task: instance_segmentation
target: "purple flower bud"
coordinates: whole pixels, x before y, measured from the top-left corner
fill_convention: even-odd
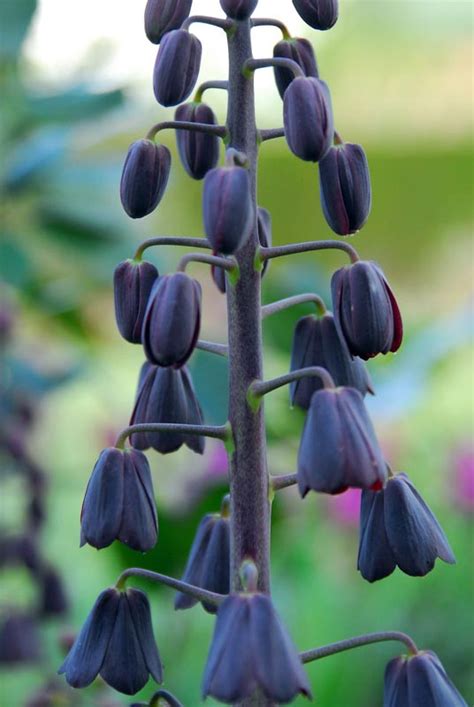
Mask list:
[[[314,29],[325,30],[330,29],[336,22],[338,18],[338,0],[292,0],[297,11],[304,21]]]
[[[386,466],[369,417],[365,408],[361,394],[356,389],[340,387],[336,389],[322,389],[313,394],[305,423],[298,454],[297,480],[300,493],[304,497],[309,490],[333,494],[340,493],[350,487],[369,489],[382,486],[387,478]]]
[[[124,339],[131,343],[141,343],[141,332],[145,313],[149,297],[153,286],[159,275],[155,266],[146,261],[125,260],[117,266],[114,273],[114,291],[115,313],[117,326]]]
[[[233,19],[240,20],[244,20],[251,16],[257,6],[258,0],[220,0],[220,5],[226,14]]]
[[[219,160],[219,152],[220,142],[218,136],[197,132],[177,129],[176,136],[178,149],[181,161],[187,173],[193,178],[198,180],[203,179],[207,172],[215,167]],[[204,103],[193,103],[180,105],[175,112],[175,120],[216,125],[217,121],[212,109]]]
[[[248,172],[245,168],[236,166],[216,168],[207,173],[204,183],[203,200],[203,215],[206,234],[214,250],[225,255],[234,253],[242,247],[251,235],[254,222],[254,216],[250,188],[250,181]]]
[[[142,218],[153,212],[161,200],[167,185],[170,170],[171,156],[168,148],[162,145],[156,145],[152,140],[142,139],[133,143],[129,148],[122,173],[120,188],[120,197],[125,212],[133,219]]]
[[[384,707],[420,707],[429,705],[435,707],[467,707],[467,703],[460,694],[446,673],[437,655],[431,651],[421,651],[413,656],[401,656],[393,659],[387,664],[384,681]]]
[[[133,449],[121,450],[112,447],[103,450],[94,468],[86,490],[81,513],[81,546],[87,543],[99,549],[109,546],[116,539],[136,550],[145,552],[153,548],[157,541],[158,523],[151,475],[148,461],[143,453]]]
[[[220,701],[233,704],[245,699],[260,689],[268,700],[280,703],[290,702],[300,693],[307,697],[311,697],[311,689],[296,648],[276,612],[269,597],[259,593],[230,595],[219,607],[212,643],[209,652],[203,680],[203,697],[210,695]]]
[[[135,406],[131,417],[130,424],[151,423],[166,423],[203,424],[203,415],[192,382],[190,374],[186,367],[178,369],[158,367],[147,362],[142,367]],[[205,446],[205,438],[200,436],[166,432],[132,434],[131,443],[134,448],[144,450],[151,447],[160,453],[165,454],[176,451],[184,444],[197,453],[203,454]]]
[[[303,317],[297,323],[294,334],[291,363],[291,371],[310,366],[321,366],[329,371],[336,385],[356,388],[363,396],[368,392],[372,392],[370,379],[363,363],[360,359],[352,357],[343,338],[338,332],[332,313],[327,313],[319,319],[311,315]],[[292,405],[297,405],[307,410],[314,392],[321,389],[323,385],[319,378],[313,377],[293,381],[290,386],[290,397]]]
[[[218,514],[207,514],[201,521],[194,539],[182,580],[188,583],[207,590],[223,594],[228,594],[230,590],[230,526],[229,517]],[[175,609],[188,609],[195,605],[197,601],[185,593],[177,593],[175,600]],[[216,607],[203,602],[204,609],[210,613],[216,613]]]
[[[40,589],[40,605],[39,610],[41,616],[55,616],[65,614],[69,608],[69,602],[62,579],[58,573],[51,567],[47,567],[40,575],[39,579]]]
[[[182,102],[191,94],[199,73],[202,50],[202,45],[198,38],[186,30],[177,29],[169,32],[163,37],[155,63],[153,81],[154,94],[158,103],[167,107],[176,105]]]
[[[257,207],[257,228],[259,243],[263,247],[270,247],[272,243],[272,228],[270,211],[262,207]],[[225,270],[217,266],[211,266],[211,274],[215,284],[219,291],[224,294],[226,291],[226,277]],[[270,260],[265,260],[262,270],[262,277],[263,277],[270,263]]]
[[[295,61],[301,68],[306,76],[319,77],[316,59],[312,45],[307,39],[294,37],[294,38],[284,39],[277,43],[273,50],[273,56],[279,58],[286,58]],[[274,72],[276,84],[280,95],[282,99],[287,88],[294,79],[294,75],[291,70],[280,67],[274,67]]]
[[[155,44],[159,44],[166,33],[172,30],[179,29],[190,13],[192,4],[192,0],[148,0],[145,11],[145,32],[149,40]]]
[[[322,80],[312,77],[298,77],[291,82],[284,94],[284,126],[286,140],[292,152],[302,160],[317,162],[323,158],[328,151],[333,141],[334,133],[334,125],[330,93],[328,87]]]
[[[321,205],[327,222],[332,230],[339,235],[347,235],[352,234],[362,228],[368,218],[371,207],[371,189],[369,168],[364,150],[361,146],[348,143],[332,146],[319,164]]]
[[[412,576],[424,576],[432,570],[437,557],[450,564],[455,563],[455,558],[444,533],[433,513],[418,493],[406,474],[401,473],[388,479],[385,489],[378,491],[363,490],[361,502],[359,554],[358,559],[358,568],[364,578],[371,582],[381,579],[391,574],[397,566],[405,573]]]
[[[157,683],[162,683],[162,668],[159,654],[154,640],[149,602],[145,594],[137,589],[128,589],[125,593],[114,588],[109,588],[101,593],[59,671],[60,674],[64,673],[67,681],[72,687],[79,688],[88,687],[98,675],[111,687],[124,694],[133,695],[145,685],[150,674]]]
[[[40,641],[40,637],[38,631],[38,627],[34,617],[28,614],[19,612],[15,610],[9,613],[0,625],[0,664],[20,664],[37,662],[41,658]]]
[[[142,341],[147,358],[150,362],[160,366],[173,366],[178,369],[185,363],[192,353],[199,335],[200,324],[201,288],[198,282],[181,271],[161,277],[155,284],[151,292],[143,324],[142,335]]]
[[[332,298],[335,321],[345,339],[352,354],[367,360],[381,353],[395,352],[399,349],[403,336],[403,325],[398,305],[382,271],[376,263],[367,261],[360,261],[335,271],[331,281]]]

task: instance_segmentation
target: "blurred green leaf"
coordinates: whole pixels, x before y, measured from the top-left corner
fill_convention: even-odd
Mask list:
[[[16,57],[22,44],[30,25],[33,16],[37,6],[37,0],[1,0],[0,5],[0,61],[7,59],[11,59]]]
[[[78,85],[70,88],[66,91],[54,95],[44,96],[28,96],[27,107],[32,119],[40,123],[69,123],[87,120],[98,117],[122,104],[124,95],[121,90],[99,93],[93,93],[85,86]]]

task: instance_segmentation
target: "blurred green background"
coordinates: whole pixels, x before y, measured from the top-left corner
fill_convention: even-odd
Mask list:
[[[128,145],[156,121],[172,115],[153,101],[150,80],[155,51],[141,29],[144,3],[111,0],[72,2],[21,0],[0,1],[0,72],[1,308],[13,318],[13,331],[2,352],[2,394],[25,396],[38,411],[28,442],[29,452],[48,473],[47,519],[41,543],[46,556],[61,570],[72,601],[68,617],[40,624],[44,643],[41,663],[0,670],[0,703],[12,707],[37,704],[30,699],[53,678],[62,656],[60,637],[79,628],[100,591],[114,581],[121,568],[134,564],[180,575],[201,514],[217,508],[225,486],[225,457],[218,445],[209,443],[203,459],[184,449],[169,457],[150,453],[160,519],[160,542],[154,551],[143,557],[117,544],[99,553],[88,546],[79,550],[79,515],[85,486],[97,455],[128,421],[143,352],[120,339],[114,323],[111,281],[114,264],[131,255],[139,241],[152,235],[202,235],[200,199],[202,184],[189,181],[178,161],[172,134],[161,138],[173,150],[173,167],[167,194],[155,215],[132,224],[122,212],[117,193],[122,164]],[[352,491],[333,499],[311,495],[301,502],[294,488],[282,491],[275,500],[272,535],[274,601],[301,650],[367,631],[394,629],[409,631],[420,646],[435,650],[470,705],[473,701],[472,516],[474,510],[472,356],[472,5],[456,0],[341,2],[340,20],[332,32],[317,33],[305,28],[288,0],[277,7],[292,33],[313,39],[321,74],[331,87],[338,130],[346,140],[365,145],[373,182],[373,210],[367,226],[352,241],[364,257],[380,261],[396,293],[404,316],[406,336],[401,353],[369,363],[378,395],[367,403],[392,468],[406,471],[437,515],[458,557],[454,567],[439,563],[425,579],[410,578],[399,572],[373,586],[357,573],[358,497]],[[274,244],[332,236],[320,212],[316,166],[295,160],[281,139],[262,145],[258,202],[272,212]],[[146,586],[154,606],[155,633],[165,665],[166,686],[188,707],[200,704],[199,686],[214,620],[199,608],[175,615],[170,591]],[[320,707],[375,707],[381,705],[384,665],[399,649],[389,643],[342,654],[308,666],[315,696]],[[341,264],[341,254],[324,253],[273,262],[264,283],[264,302],[305,291],[317,291],[328,300],[330,273]],[[293,472],[303,416],[289,407],[286,391],[278,391],[267,404],[270,470],[275,474]],[[225,421],[226,365],[199,351],[190,364],[208,423]],[[267,377],[287,371],[294,323],[310,309],[301,306],[264,322]],[[25,490],[8,456],[3,453],[0,480],[2,533],[21,529]],[[215,289],[205,268],[194,266],[204,290],[203,338],[225,341],[225,300]],[[1,573],[0,609],[28,605],[34,593],[28,574],[10,568]],[[201,80],[225,77],[225,46],[216,29],[195,28],[205,45]],[[281,126],[281,105],[269,70],[256,80],[260,127]],[[50,705],[128,705],[131,701],[96,685],[79,694],[59,690]],[[274,28],[255,30],[255,55],[268,56],[279,37]],[[148,254],[162,273],[172,268],[179,255],[165,249]],[[193,11],[220,14],[218,0],[195,0]],[[223,95],[207,94],[222,122],[225,118]],[[260,0],[258,15],[271,15],[276,3]],[[7,407],[2,406],[3,422],[12,424]],[[150,684],[141,697],[148,698],[154,689]]]

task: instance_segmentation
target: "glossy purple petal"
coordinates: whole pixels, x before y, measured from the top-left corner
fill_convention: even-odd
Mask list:
[[[153,632],[151,613],[149,602],[145,593],[136,589],[127,589],[126,596],[132,619],[148,672],[159,685],[163,679],[163,671],[159,652],[155,640]]]
[[[283,39],[276,44],[273,50],[273,56],[277,58],[286,58],[296,62],[301,67],[304,72],[305,76],[311,76],[317,78],[319,77],[316,59],[313,48],[310,42],[304,38],[292,37],[288,39]],[[282,99],[287,88],[294,78],[294,74],[291,70],[280,67],[274,67],[274,72],[276,84],[280,95]]]
[[[133,143],[130,147],[124,164],[120,186],[120,195],[123,208],[132,219],[142,218],[154,211],[161,200],[165,191],[169,176],[171,161],[171,155],[168,149],[163,145],[156,145],[152,140],[142,139]]]
[[[172,30],[179,29],[190,13],[192,4],[192,0],[148,0],[145,11],[145,32],[149,40],[155,44],[159,44],[166,33]]]
[[[292,152],[302,160],[317,162],[325,156],[333,141],[334,127],[331,99],[327,85],[319,79],[312,77],[298,77],[291,82],[284,95],[284,126],[286,140]]]
[[[251,235],[254,224],[254,214],[251,197],[249,171],[243,167],[233,166],[231,167],[218,167],[208,172],[205,177],[203,195],[203,216],[205,231],[214,251],[226,255],[232,254],[241,248]]]
[[[357,566],[363,577],[371,583],[388,576],[396,569],[396,562],[388,540],[385,528],[384,507],[384,490],[376,491],[364,490],[361,497],[359,550]]]
[[[155,266],[146,261],[136,262],[128,259],[117,266],[114,273],[114,292],[115,314],[118,328],[123,338],[131,343],[141,343],[141,332],[146,309],[152,288],[159,275]]]
[[[125,454],[124,475],[124,498],[122,518],[117,540],[118,539],[133,549],[142,552],[150,550],[156,545],[158,534],[158,523],[151,474],[147,458],[138,450],[128,450]]]
[[[338,18],[338,0],[293,0],[293,4],[295,8],[304,21],[310,26],[315,29],[322,30],[327,30],[334,26]]]
[[[192,91],[196,82],[199,73],[202,50],[201,42],[197,37],[186,30],[177,29],[169,32],[162,38],[155,64],[153,78],[153,87],[156,100],[162,105],[167,107],[176,105],[186,100]]]
[[[203,179],[208,171],[216,167],[219,160],[220,140],[218,136],[204,133],[177,129],[176,134],[177,146],[181,161],[187,173],[193,178],[199,180]],[[210,107],[204,103],[192,103],[182,104],[176,109],[175,120],[213,125],[217,124],[216,116]]]
[[[117,538],[121,522],[124,494],[124,452],[113,447],[102,451],[93,471],[86,490],[81,513],[81,546],[87,543],[98,549],[105,548]]]

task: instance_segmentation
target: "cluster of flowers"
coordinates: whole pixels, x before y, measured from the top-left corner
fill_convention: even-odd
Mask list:
[[[396,300],[379,266],[354,257],[351,264],[336,271],[332,280],[333,313],[324,310],[319,318],[305,317],[296,325],[290,370],[325,369],[325,376],[295,378],[290,388],[291,402],[308,411],[298,453],[296,480],[302,497],[311,490],[335,495],[350,487],[363,488],[358,569],[369,582],[387,576],[398,566],[409,575],[424,575],[432,569],[437,557],[452,563],[455,558],[440,526],[405,474],[389,472],[362,398],[372,388],[363,360],[398,350],[402,340],[402,321]],[[81,542],[103,549],[117,539],[136,550],[149,551],[157,542],[158,526],[150,469],[143,451],[152,448],[166,455],[185,444],[198,454],[204,451],[204,436],[179,429],[149,429],[155,423],[202,426],[203,417],[186,363],[198,343],[201,311],[201,287],[183,271],[160,276],[152,264],[142,260],[141,255],[118,265],[114,278],[116,320],[120,333],[129,342],[142,345],[147,359],[142,368],[132,417],[131,448],[113,447],[102,451],[86,490],[81,519]],[[186,609],[198,603],[218,617],[203,679],[203,693],[227,703],[239,702],[259,690],[270,700],[285,704],[299,694],[312,694],[299,655],[267,595],[258,591],[256,566],[249,560],[241,569],[243,593],[230,592],[230,500],[225,497],[219,514],[205,516],[198,529],[185,570],[175,602],[176,609]],[[284,134],[291,151],[301,159],[319,164],[322,206],[327,222],[336,234],[347,235],[361,229],[370,212],[371,192],[367,160],[361,146],[343,143],[335,132],[329,89],[319,76],[313,49],[307,40],[287,36],[275,46],[273,62],[277,87],[283,99]],[[179,156],[190,177],[203,180],[203,218],[206,237],[215,255],[212,274],[218,289],[225,293],[234,254],[246,244],[257,220],[260,246],[267,249],[271,242],[271,215],[260,206],[255,214],[246,156],[229,147],[224,167],[218,167],[220,137],[226,136],[210,107],[202,103],[199,90],[194,102],[179,106],[175,114]],[[99,675],[116,690],[134,695],[151,676],[161,683],[163,667],[154,641],[148,600],[141,591],[125,588],[123,580],[102,592],[61,669],[71,686],[85,687]],[[200,71],[201,43],[188,29],[191,0],[148,0],[145,18],[146,35],[159,46],[152,83],[157,101],[165,107],[180,104],[190,96]],[[415,651],[409,657],[395,660],[387,667],[384,704],[391,707],[426,704],[465,705],[434,654]],[[169,149],[154,142],[155,128],[146,139],[133,143],[126,158],[121,183],[121,202],[131,218],[141,218],[155,210],[166,189],[171,162]],[[304,20],[319,30],[329,29],[337,20],[337,0],[292,0]],[[248,21],[258,0],[220,0],[230,22]]]

